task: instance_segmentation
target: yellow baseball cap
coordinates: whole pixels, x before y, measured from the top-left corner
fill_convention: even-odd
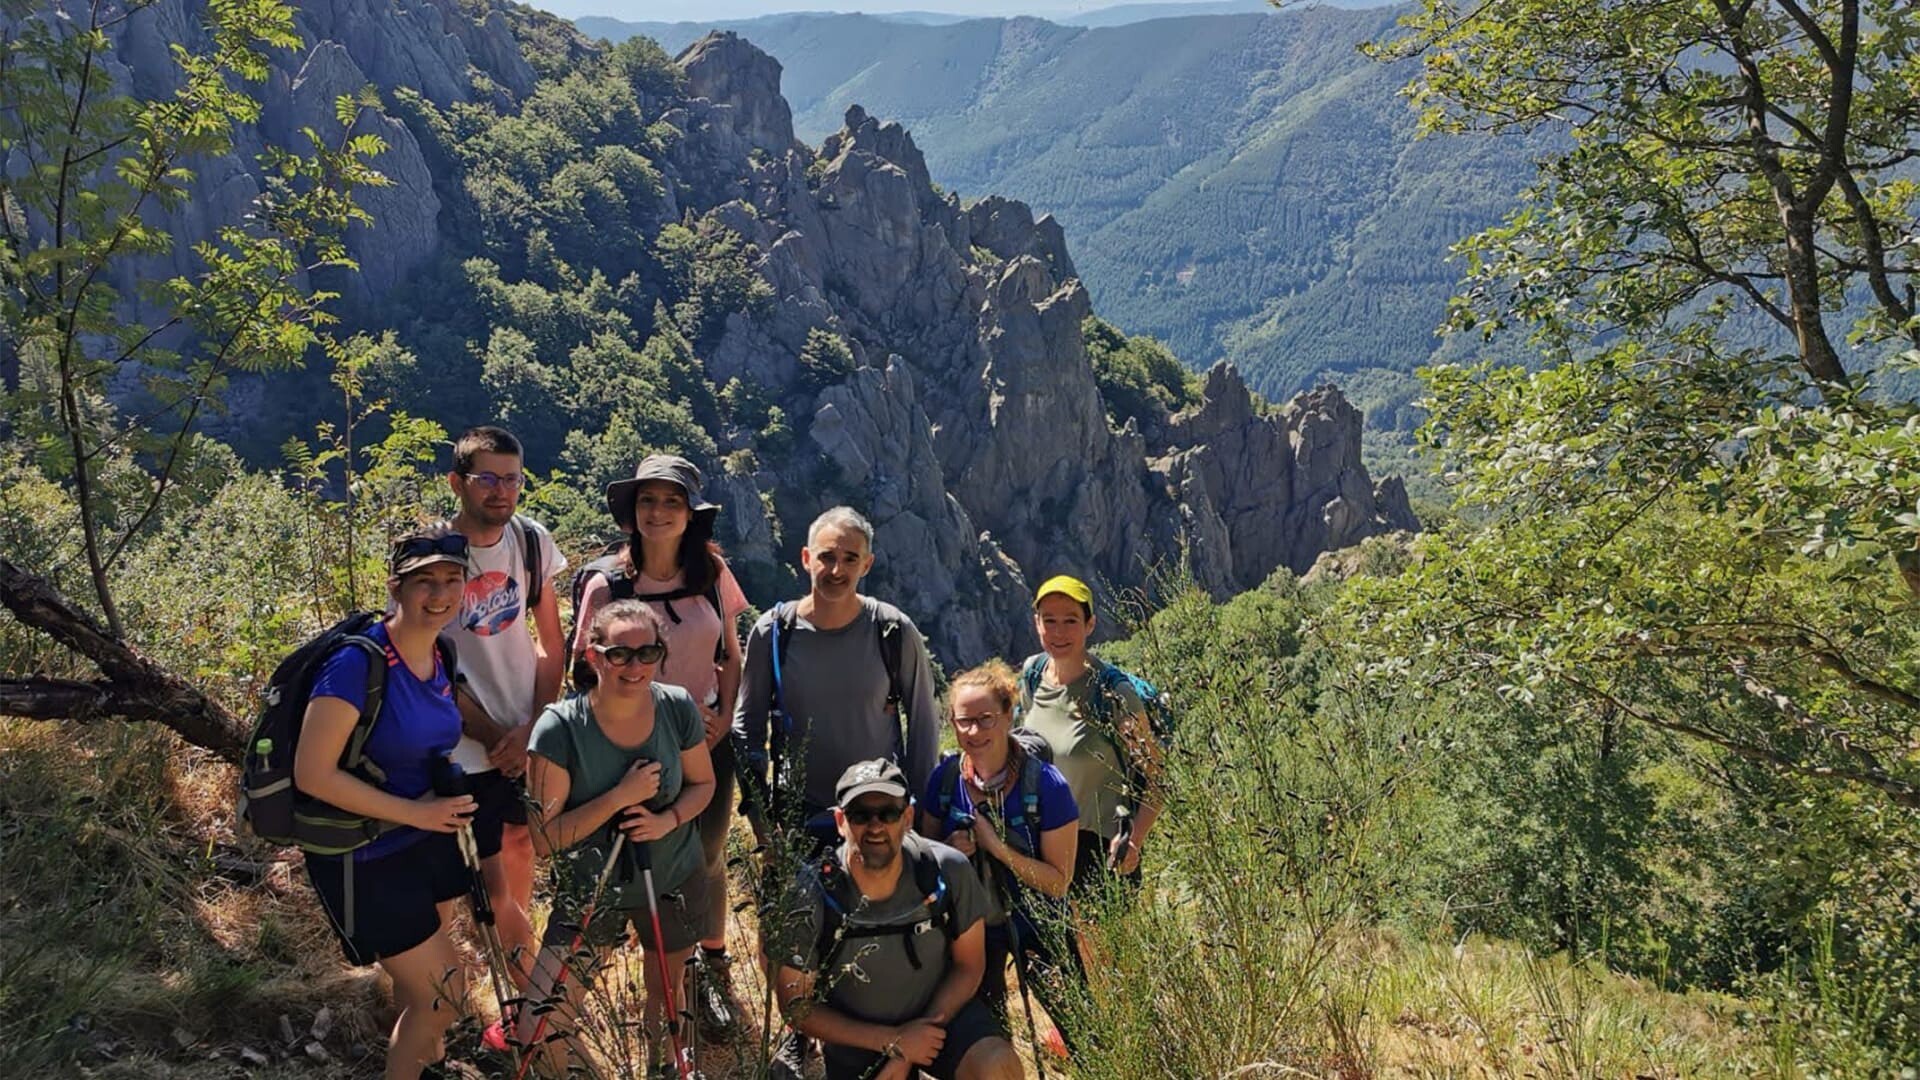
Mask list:
[[[1079,579],[1069,575],[1057,575],[1043,582],[1035,594],[1033,603],[1036,608],[1041,600],[1049,595],[1056,594],[1065,595],[1091,609],[1093,595],[1089,586]]]

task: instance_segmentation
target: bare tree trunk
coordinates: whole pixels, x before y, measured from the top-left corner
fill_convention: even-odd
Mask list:
[[[167,726],[189,742],[236,763],[241,757],[249,730],[246,724],[198,689],[133,649],[84,611],[71,604],[48,582],[0,557],[0,603],[24,625],[41,632],[92,661],[105,678],[92,682],[31,677],[0,679],[0,713],[40,719],[94,720],[108,717],[157,722]]]

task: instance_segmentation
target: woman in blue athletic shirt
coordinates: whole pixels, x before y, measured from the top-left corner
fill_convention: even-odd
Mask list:
[[[1064,775],[1013,735],[1013,706],[1018,697],[1018,679],[1005,662],[994,659],[952,678],[947,709],[960,752],[947,755],[932,772],[920,802],[918,829],[925,837],[945,842],[970,857],[995,904],[986,929],[987,966],[977,996],[1004,1018],[1006,1006],[1006,960],[1012,955],[1023,982],[1036,991],[1055,983],[1043,971],[1077,978],[1081,968],[1063,902],[1072,881],[1078,846],[1079,809]],[[1060,1002],[1042,997],[1052,1015],[1061,1015]]]
[[[460,960],[445,929],[453,901],[465,893],[468,879],[453,835],[475,808],[471,796],[439,797],[432,793],[433,765],[457,744],[462,726],[435,637],[458,614],[466,578],[465,538],[457,534],[415,533],[396,540],[391,551],[389,587],[393,613],[368,633],[384,655],[376,659],[357,646],[344,646],[324,661],[307,706],[294,766],[295,784],[304,792],[348,812],[396,825],[362,848],[341,856],[306,855],[307,873],[350,963],[377,963],[390,975],[399,1016],[391,1034],[384,1074],[386,1080],[415,1080],[442,1054],[441,1043],[465,999]],[[388,668],[382,707],[365,745],[365,757],[385,778],[377,786],[338,766],[365,703],[370,662],[384,662]]]

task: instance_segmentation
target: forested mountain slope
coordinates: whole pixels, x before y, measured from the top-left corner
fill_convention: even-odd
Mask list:
[[[1098,309],[1124,329],[1162,338],[1191,365],[1231,359],[1259,392],[1282,397],[1334,376],[1372,367],[1407,373],[1436,354],[1435,333],[1462,269],[1446,260],[1448,245],[1497,220],[1532,172],[1527,140],[1414,139],[1415,114],[1399,93],[1409,72],[1361,57],[1359,44],[1392,34],[1396,10],[1314,10],[1184,17],[1089,29],[1033,19],[979,20],[944,26],[913,26],[862,16],[782,15],[730,25],[787,66],[786,88],[802,138],[821,138],[851,103],[914,130],[936,181],[959,192],[1001,191],[1061,220]],[[631,24],[673,51],[705,30],[703,24]],[[591,31],[613,35],[618,24],[597,20]]]
[[[387,111],[363,121],[391,144],[376,163],[394,179],[346,239],[361,268],[315,282],[341,291],[348,328],[368,333],[367,393],[451,427],[500,418],[527,434],[531,467],[563,473],[541,498],[541,512],[580,540],[608,529],[597,491],[651,449],[681,450],[707,468],[731,559],[758,604],[791,595],[797,534],[820,509],[845,501],[871,514],[879,529],[875,591],[915,614],[949,662],[1017,652],[1029,642],[1028,582],[1065,569],[1123,586],[1143,582],[1154,566],[1185,557],[1202,584],[1222,594],[1259,583],[1278,565],[1304,570],[1320,552],[1415,522],[1397,480],[1376,487],[1359,460],[1359,414],[1336,393],[1320,392],[1279,410],[1263,405],[1227,366],[1175,397],[1144,397],[1121,409],[1104,395],[1088,350],[1093,311],[1056,224],[995,196],[968,204],[934,186],[914,137],[855,108],[817,152],[796,141],[777,62],[736,36],[706,37],[675,62],[644,40],[602,52],[547,15],[477,0],[337,0],[301,8],[302,48],[279,54],[264,89],[264,142],[312,128],[338,139],[333,100],[372,83]],[[220,433],[268,462],[282,438],[337,416],[339,399],[317,362],[300,374],[238,381]],[[250,153],[205,163],[193,197],[167,217],[178,264],[262,184]],[[201,34],[191,4],[164,0],[149,22],[123,24],[120,56]],[[165,70],[141,59],[129,85]],[[1102,339],[1103,356],[1127,352],[1124,339]]]

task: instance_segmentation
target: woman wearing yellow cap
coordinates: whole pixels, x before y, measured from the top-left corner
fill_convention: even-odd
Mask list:
[[[1035,629],[1044,650],[1024,663],[1021,681],[1021,724],[1045,737],[1080,809],[1079,832],[1073,887],[1079,893],[1112,878],[1138,883],[1140,855],[1159,810],[1155,789],[1163,761],[1144,707],[1128,676],[1089,653],[1087,644],[1095,624],[1092,589],[1078,578],[1060,574],[1044,582],[1034,594]]]

